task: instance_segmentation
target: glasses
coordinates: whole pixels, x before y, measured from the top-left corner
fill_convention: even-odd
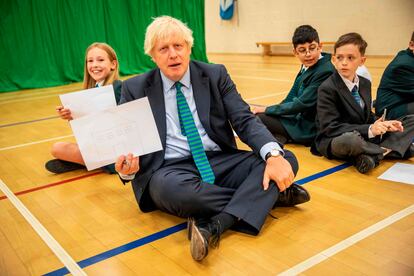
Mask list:
[[[316,44],[311,44],[308,49],[303,47],[301,47],[295,50],[299,53],[297,54],[304,56],[309,52],[309,54],[313,54],[314,53],[318,50],[319,46]]]

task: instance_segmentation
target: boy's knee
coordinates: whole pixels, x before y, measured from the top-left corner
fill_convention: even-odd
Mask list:
[[[354,131],[352,132],[347,132],[338,137],[334,139],[332,143],[337,145],[335,146],[339,147],[352,148],[361,146],[364,140],[361,136],[359,132]]]
[[[60,154],[64,148],[65,147],[65,143],[63,142],[57,142],[52,145],[51,151],[51,155],[56,158],[59,158]]]
[[[340,136],[333,139],[330,146],[332,154],[337,157],[344,158],[351,156],[357,156],[363,152],[363,147],[366,142],[361,136],[359,132],[355,131],[349,132],[344,133]]]

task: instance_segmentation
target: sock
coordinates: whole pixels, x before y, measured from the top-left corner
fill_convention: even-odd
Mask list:
[[[211,216],[211,220],[215,222],[219,222],[220,228],[220,233],[218,234],[221,234],[231,227],[237,222],[237,218],[234,216],[230,214],[223,212],[220,213],[212,217]]]

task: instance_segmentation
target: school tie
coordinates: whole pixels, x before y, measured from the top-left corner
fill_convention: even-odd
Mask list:
[[[205,152],[203,146],[203,144],[190,109],[184,95],[181,90],[182,85],[179,81],[175,83],[176,91],[176,96],[178,112],[182,134],[187,137],[187,139],[193,159],[200,174],[203,181],[209,183],[213,184],[215,180],[215,177]]]
[[[360,96],[358,91],[358,87],[355,85],[351,91],[352,95],[357,103],[358,103],[358,104],[362,109],[364,106],[364,104]]]

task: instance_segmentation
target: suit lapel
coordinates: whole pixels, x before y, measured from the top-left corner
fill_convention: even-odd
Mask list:
[[[210,92],[209,81],[208,77],[204,77],[202,74],[194,64],[192,61],[190,64],[190,74],[193,93],[194,98],[198,115],[201,122],[207,133],[210,135],[212,132],[209,119],[210,117]]]
[[[368,119],[371,112],[371,98],[370,93],[371,93],[369,85],[365,85],[365,83],[360,77],[360,83],[359,81],[360,87],[359,86],[360,94],[360,95],[363,100],[365,104],[364,112],[365,118],[363,119]]]
[[[166,121],[165,102],[164,98],[162,82],[160,74],[159,69],[154,73],[154,77],[148,81],[149,86],[145,89],[145,93],[148,98],[150,105],[152,109],[155,120],[159,133],[164,151],[166,144]]]

